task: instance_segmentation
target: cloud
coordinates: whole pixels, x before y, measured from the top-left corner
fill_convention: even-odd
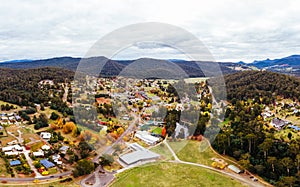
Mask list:
[[[131,24],[150,21],[174,24],[187,30],[198,37],[209,49],[217,61],[237,60],[252,61],[256,59],[275,58],[286,56],[293,54],[299,54],[300,27],[299,25],[300,19],[298,15],[300,8],[299,3],[293,0],[281,1],[262,0],[258,1],[240,1],[236,0],[220,1],[214,0],[206,1],[188,0],[179,2],[171,0],[160,1],[132,0],[127,1],[119,0],[105,1],[89,0],[85,1],[75,0],[62,0],[58,1],[46,0],[42,2],[35,0],[12,0],[2,2],[0,8],[0,48],[1,52],[0,61],[6,60],[28,58],[32,59],[47,58],[57,56],[83,56],[95,42],[106,34],[118,28]],[[123,58],[133,58],[146,55],[173,58],[181,58],[182,54],[159,44],[151,44],[147,43],[131,47],[118,56]],[[163,33],[166,37],[169,33]]]

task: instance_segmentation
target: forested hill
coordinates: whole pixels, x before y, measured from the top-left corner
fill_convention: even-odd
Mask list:
[[[0,100],[9,102],[23,106],[33,105],[33,103],[46,103],[51,100],[48,95],[44,91],[39,88],[38,83],[42,80],[52,80],[56,83],[62,83],[66,81],[73,80],[74,72],[67,70],[59,68],[55,68],[45,67],[47,68],[29,69],[0,69],[1,78],[0,81]]]
[[[260,98],[264,99],[266,103],[276,96],[282,96],[286,98],[296,99],[300,100],[300,80],[299,78],[277,73],[266,71],[243,71],[245,72],[240,72],[228,75],[225,76],[225,80],[227,88],[228,99],[231,100],[235,98],[239,100],[245,100],[249,98],[254,99],[258,99]]]
[[[0,68],[25,69],[39,68],[46,67],[55,67],[62,68],[74,71],[76,71],[77,67],[82,60],[88,63],[89,66],[87,70],[91,71],[98,68],[95,67],[101,67],[100,63],[101,64],[105,62],[105,65],[102,70],[101,73],[102,76],[116,76],[128,65],[134,62],[134,60],[112,60],[102,56],[97,56],[99,57],[81,58],[63,57],[59,57],[47,59],[27,61],[15,62],[17,61],[9,62],[4,62],[0,63]],[[177,65],[183,70],[191,77],[203,77],[204,75],[200,67],[193,61],[178,60],[171,62]],[[234,67],[247,68],[247,67],[239,64],[233,63],[219,63],[220,68],[223,74],[227,74],[236,72],[238,70],[234,70]],[[167,60],[163,60],[148,58],[142,58],[150,64],[154,64],[159,61],[167,63],[172,63]],[[211,66],[211,62],[201,62],[202,67],[207,67]],[[141,61],[143,59],[137,59],[137,61]]]

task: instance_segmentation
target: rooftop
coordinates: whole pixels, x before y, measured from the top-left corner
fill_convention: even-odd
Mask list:
[[[19,165],[21,164],[20,160],[13,160],[11,161],[10,162],[10,166],[14,166]]]
[[[138,150],[121,156],[120,159],[123,162],[128,165],[136,163],[140,161],[144,161],[149,160],[156,159],[160,157],[161,156],[153,152],[146,149],[142,150]]]
[[[42,159],[44,160],[40,160],[40,163],[47,169],[55,166],[55,164],[51,162],[46,159]]]

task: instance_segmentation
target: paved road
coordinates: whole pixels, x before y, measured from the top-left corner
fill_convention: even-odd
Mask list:
[[[102,166],[98,166],[95,171],[87,177],[80,181],[80,185],[83,187],[102,187],[106,186],[111,183],[114,178],[114,173],[108,172],[103,169]],[[93,180],[94,177],[94,184],[92,185],[86,184],[89,180]],[[102,173],[101,175],[99,172],[100,170]]]
[[[4,181],[19,182],[31,182],[38,178],[30,177],[32,178],[6,178],[0,177],[0,181]],[[68,176],[72,174],[72,171],[67,171],[69,172],[65,172],[57,174],[46,176],[39,177],[38,179],[41,180],[46,180],[53,179],[61,177]]]

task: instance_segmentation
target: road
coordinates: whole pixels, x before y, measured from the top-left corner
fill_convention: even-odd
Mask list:
[[[23,139],[21,135],[22,135],[21,131],[19,130],[16,131],[20,134],[17,136],[16,136],[12,133],[8,131],[7,132],[7,133],[17,139],[20,144],[24,143],[23,142]]]
[[[108,185],[114,178],[114,173],[108,172],[103,169],[102,166],[99,166],[94,172],[87,177],[80,181],[80,185],[83,187],[103,187]],[[87,184],[91,179],[92,181],[94,177],[94,184],[92,185]],[[99,173],[101,170],[102,174]]]
[[[116,145],[122,141],[125,135],[132,131],[132,130],[136,123],[140,120],[138,116],[134,115],[134,119],[128,127],[120,137],[111,145],[107,147],[105,151],[101,154],[97,155],[93,160],[93,162],[97,163],[99,162],[99,158],[100,158],[102,154],[112,154],[114,145]]]
[[[93,173],[89,175],[80,182],[81,186],[86,187],[92,187],[90,186],[92,185],[85,184],[94,177],[95,178],[95,182],[92,186],[94,187],[100,187],[105,186],[111,182],[114,178],[114,177],[113,173],[110,173],[104,170],[100,164]],[[120,137],[111,145],[107,147],[105,151],[101,154],[98,154],[93,160],[94,163],[99,163],[99,158],[100,158],[102,154],[112,154],[114,145],[116,145],[120,143],[120,141],[122,141],[125,135],[132,131],[132,130],[135,125],[140,119],[137,115],[134,115],[134,119],[130,124],[128,127]],[[99,171],[101,171],[105,173],[103,174],[99,175]]]
[[[42,176],[35,167],[34,168],[33,162],[29,155],[30,151],[31,150],[26,150],[23,148],[24,149],[23,152],[24,155],[26,159],[28,164],[30,167],[33,172],[34,170],[34,172],[36,176],[36,178],[38,178],[42,177]]]
[[[184,164],[192,165],[200,167],[211,170],[218,172],[231,177],[244,183],[252,187],[264,187],[266,186],[260,183],[256,182],[255,182],[251,180],[248,180],[241,176],[237,174],[230,173],[223,170],[221,170],[208,166],[201,164],[194,163],[190,162],[181,161],[177,156],[173,150],[169,145],[166,140],[164,140],[164,144],[167,146],[175,160],[173,161],[169,161],[172,162]]]
[[[63,90],[64,88],[64,92],[62,100],[63,102],[67,102],[68,91],[69,91],[68,83],[64,83],[66,84],[62,84]]]
[[[30,177],[32,178],[6,178],[0,177],[0,181],[4,181],[17,182],[31,182],[35,180],[36,178]],[[72,171],[67,171],[69,172],[65,172],[61,173],[48,176],[43,176],[38,178],[40,180],[46,180],[53,179],[61,177],[68,176],[72,174]]]

